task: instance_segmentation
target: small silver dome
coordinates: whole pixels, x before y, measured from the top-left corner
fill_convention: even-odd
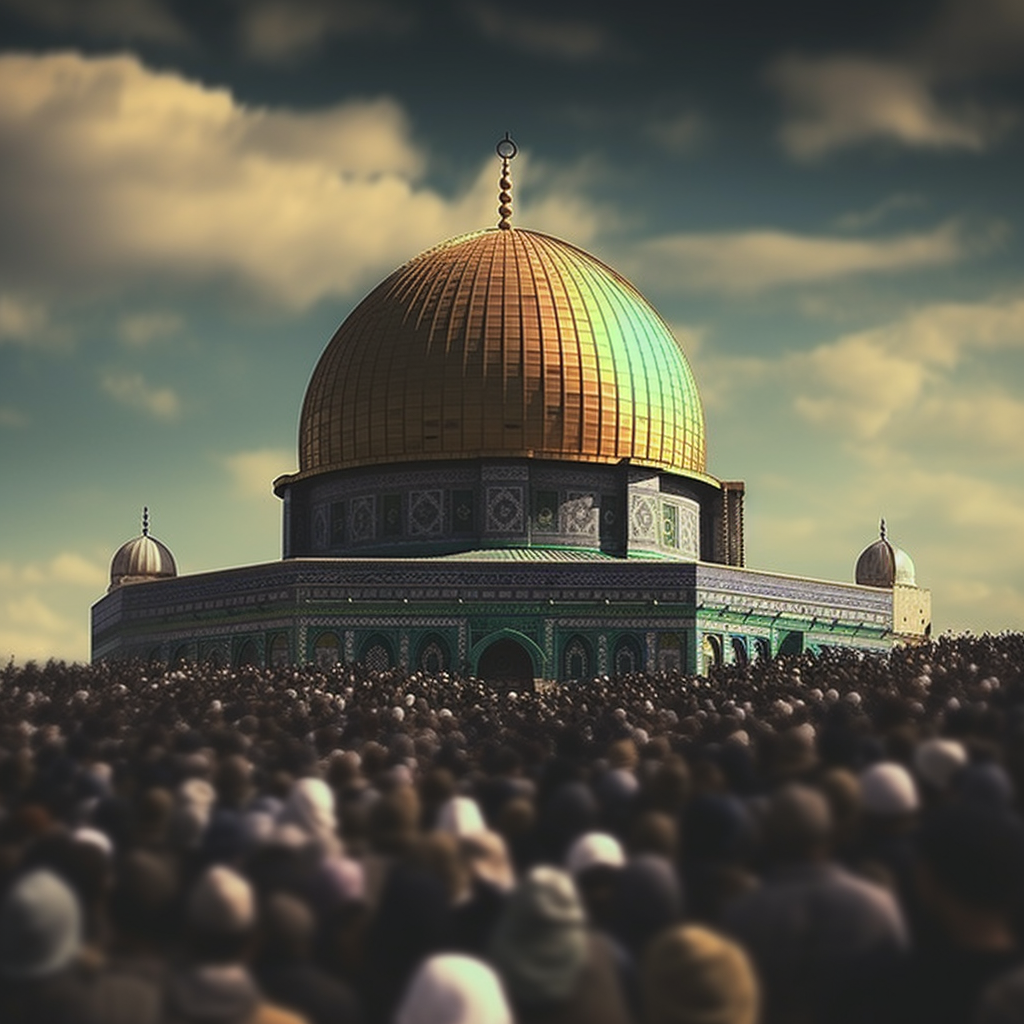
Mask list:
[[[111,563],[109,592],[124,584],[177,576],[177,567],[171,551],[162,543],[149,535],[148,507],[143,514],[143,531],[141,535],[123,544],[114,555]]]
[[[891,588],[896,585],[916,586],[916,575],[913,561],[907,553],[887,540],[885,520],[880,523],[880,538],[865,549],[860,555],[856,563],[855,578],[857,584],[882,588]]]

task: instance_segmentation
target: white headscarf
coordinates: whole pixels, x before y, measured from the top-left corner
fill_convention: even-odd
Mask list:
[[[302,830],[316,845],[325,856],[340,853],[341,845],[338,836],[334,794],[330,787],[322,780],[310,777],[297,779],[288,795],[281,816],[281,824],[293,824]]]
[[[498,976],[490,966],[475,958],[459,954],[439,954],[426,959],[415,974],[395,1015],[394,1024],[513,1024],[513,1018]]]

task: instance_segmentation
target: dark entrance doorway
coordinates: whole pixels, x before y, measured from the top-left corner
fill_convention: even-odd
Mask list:
[[[523,646],[513,639],[506,637],[496,641],[486,648],[479,660],[477,672],[477,676],[497,686],[528,688],[532,687],[534,678],[532,661],[529,654]]]

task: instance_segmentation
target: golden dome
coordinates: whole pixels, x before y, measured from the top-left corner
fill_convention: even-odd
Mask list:
[[[176,563],[170,550],[162,543],[149,535],[148,516],[148,509],[145,509],[143,521],[143,533],[122,545],[115,554],[112,560],[110,572],[110,590],[115,589],[123,584],[177,576]]]
[[[623,461],[704,478],[706,459],[704,418],[697,387],[685,356],[661,317],[629,282],[585,251],[553,237],[520,229],[491,229],[448,241],[411,260],[375,288],[344,321],[321,356],[306,393],[300,424],[299,473],[280,482],[348,468],[397,462],[492,457],[518,457],[603,463]]]

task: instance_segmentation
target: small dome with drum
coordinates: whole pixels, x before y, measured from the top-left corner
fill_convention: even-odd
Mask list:
[[[885,520],[880,521],[880,537],[860,554],[856,564],[855,579],[857,584],[882,588],[891,588],[895,585],[916,586],[915,568],[912,560],[906,552],[892,544],[888,539]]]
[[[115,554],[112,560],[110,572],[110,586],[108,592],[127,584],[177,576],[177,567],[172,553],[165,545],[149,534],[149,517],[148,508],[144,508],[142,534],[123,544]]]

